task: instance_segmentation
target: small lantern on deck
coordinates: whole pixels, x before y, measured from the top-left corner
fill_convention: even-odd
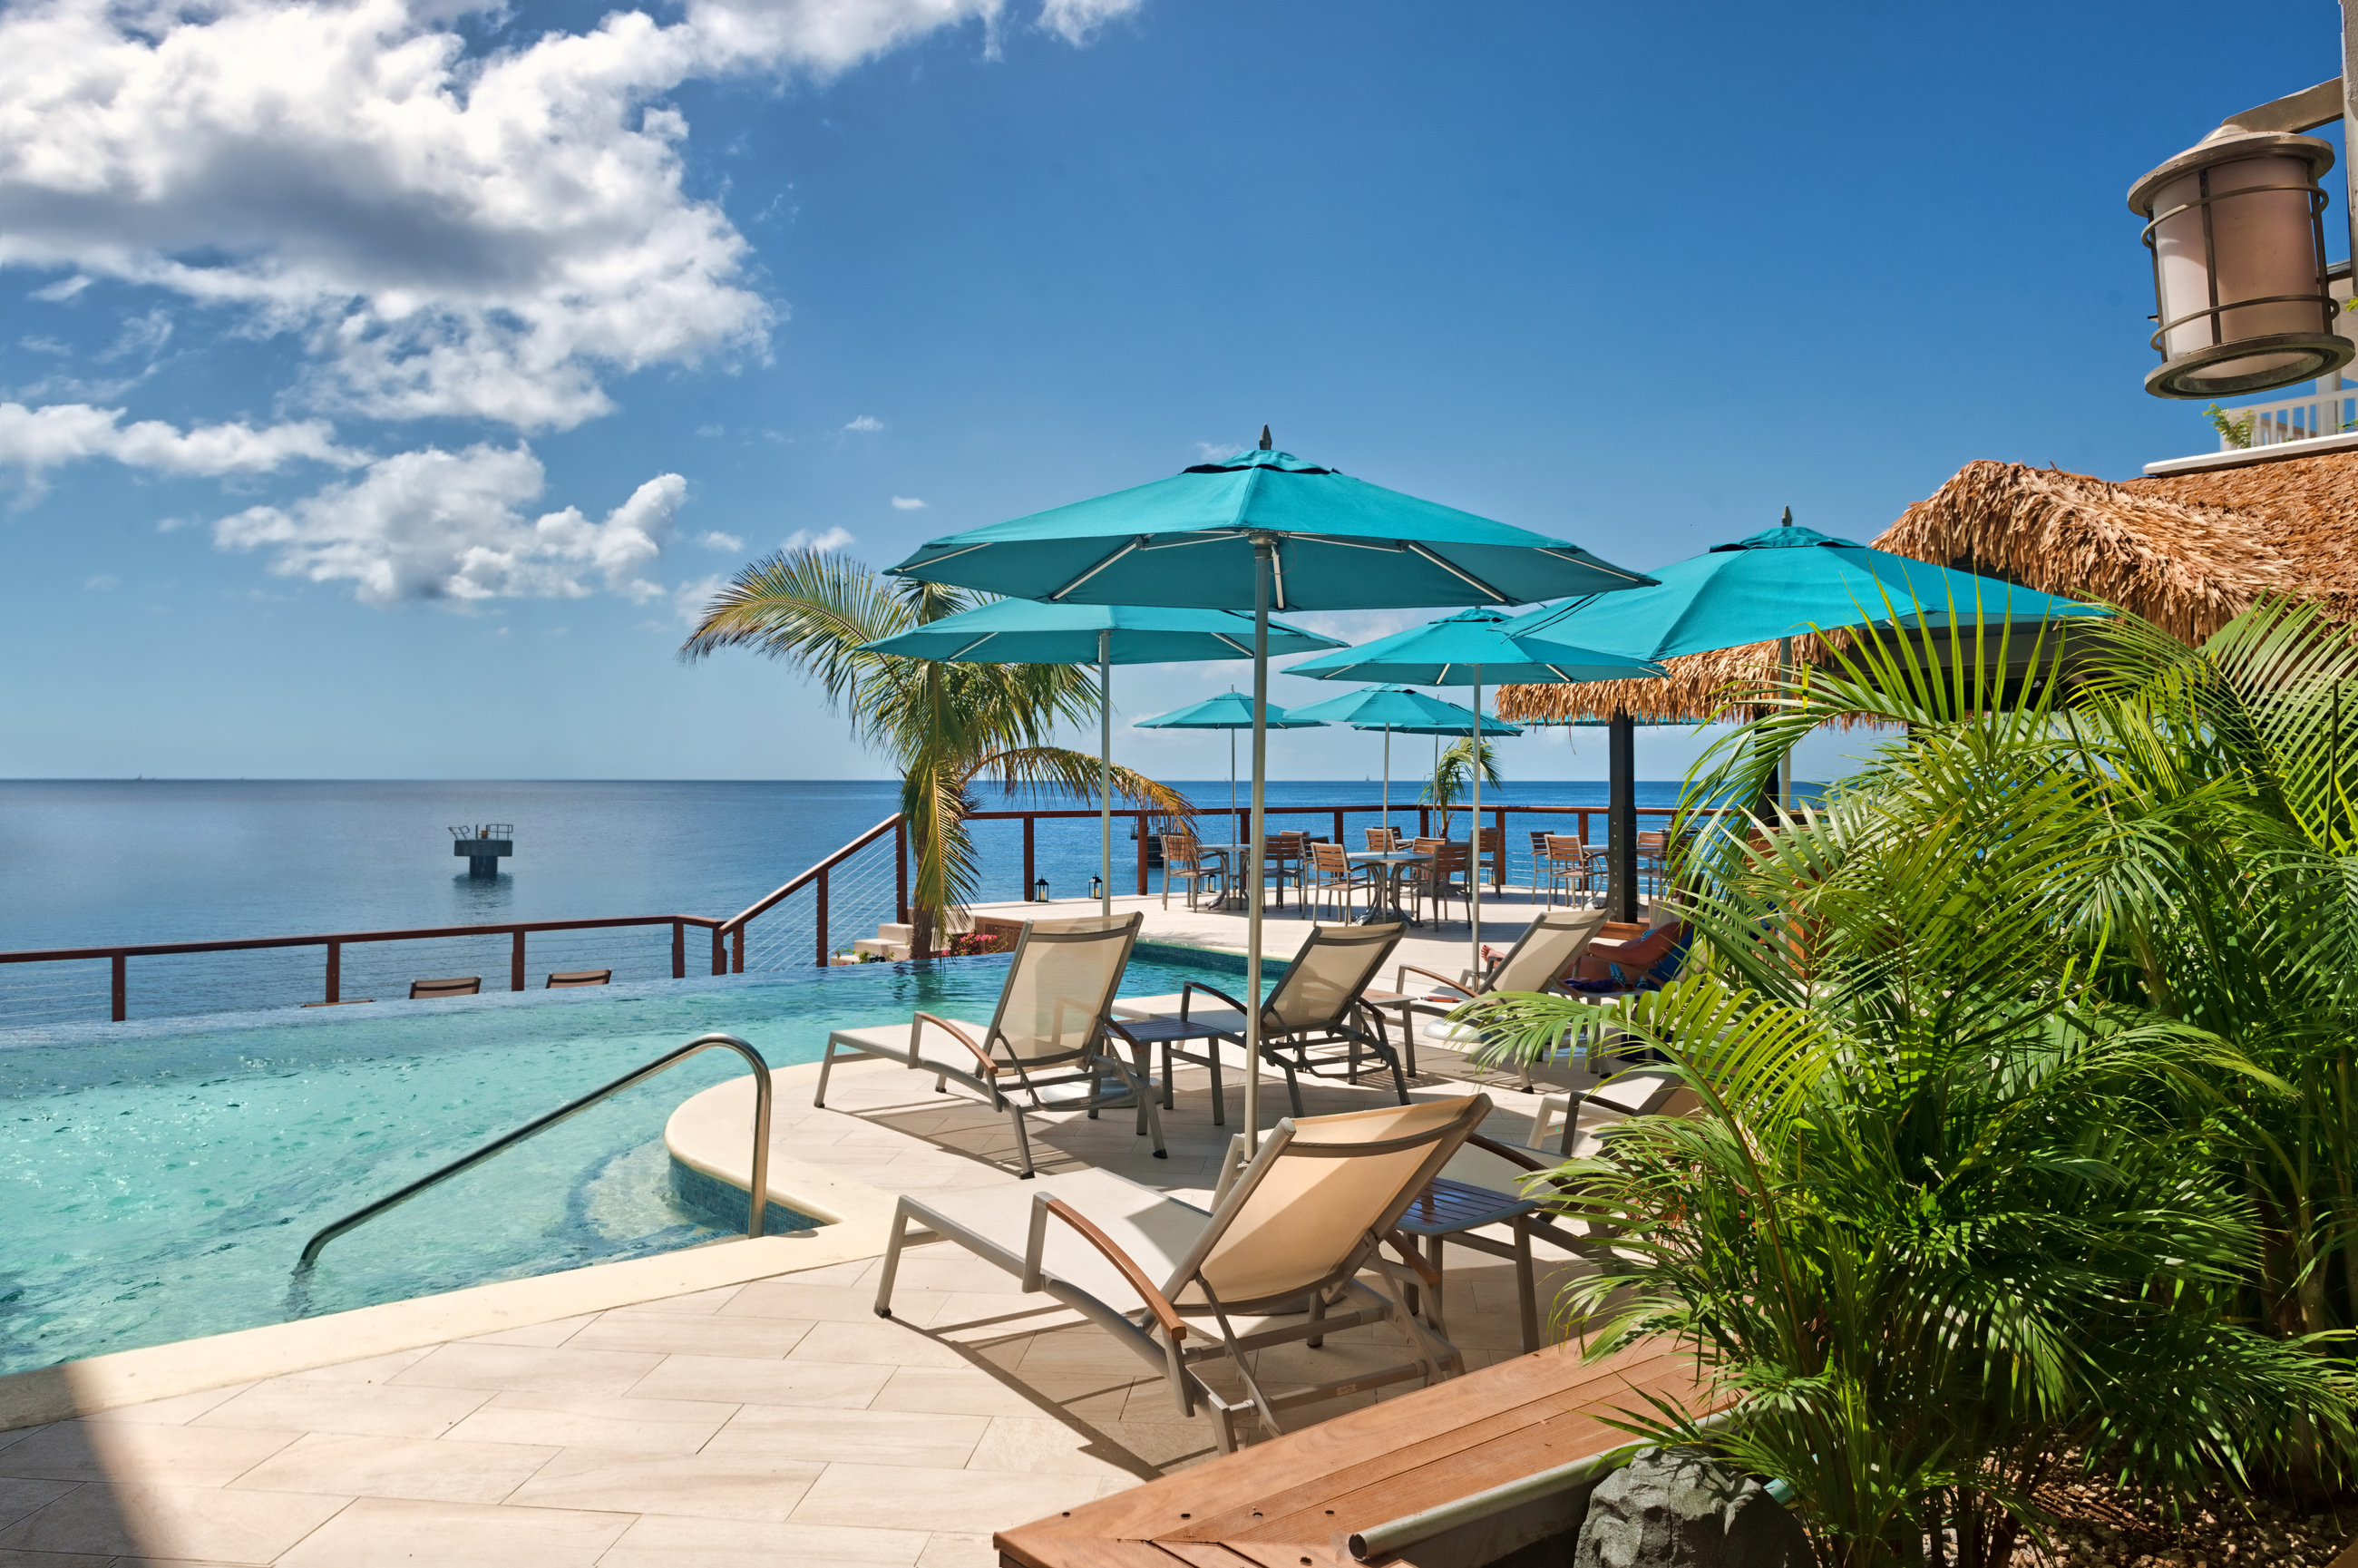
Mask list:
[[[1093,900],[1102,899],[1104,892],[1104,881],[1101,875],[1091,875],[1088,897]]]
[[[2230,124],[2140,178],[2128,192],[2131,209],[2148,220],[2143,237],[2153,256],[2158,329],[2151,341],[2165,361],[2145,378],[2147,392],[2167,398],[2206,399],[2283,387],[2336,371],[2358,356],[2358,345],[2334,332],[2336,308],[2328,289],[2321,215],[2328,201],[2317,180],[2335,161],[2331,145],[2318,138],[2282,132],[2250,132]]]
[[[1035,879],[1032,891],[1033,902],[1044,903],[1050,902],[1050,884],[1045,876]]]

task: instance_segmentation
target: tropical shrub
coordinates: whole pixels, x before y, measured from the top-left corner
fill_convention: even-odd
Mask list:
[[[2293,1313],[2318,1259],[2349,1242],[2324,1148],[2349,1106],[2329,1047],[2350,951],[2337,839],[2289,803],[2331,792],[2286,784],[2341,771],[2334,743],[2287,740],[2337,699],[2313,678],[2338,666],[2314,620],[2269,611],[2191,654],[2136,625],[2110,635],[2068,688],[2050,643],[2003,693],[1874,646],[1779,687],[1777,708],[1699,769],[1690,798],[1755,799],[1769,765],[1805,730],[1844,713],[1909,727],[1817,810],[1702,835],[1681,875],[1698,946],[1681,981],[1626,1006],[1622,1023],[1661,1051],[1699,1093],[1700,1115],[1628,1122],[1598,1157],[1565,1166],[1566,1206],[1619,1236],[1615,1253],[1563,1303],[1598,1353],[1663,1334],[1696,1346],[1714,1391],[1741,1410],[1712,1440],[1740,1462],[1789,1483],[1826,1563],[2006,1563],[2044,1485],[2074,1465],[2163,1489],[2242,1477],[2252,1456],[2338,1463],[2349,1435],[2347,1390],[2321,1317]],[[1585,1004],[1522,996],[1487,1011],[1490,1054],[1540,1052]],[[1633,1431],[1693,1439],[1688,1413],[1663,1403],[1630,1413]],[[2288,1219],[2306,1193],[2337,1225]]]

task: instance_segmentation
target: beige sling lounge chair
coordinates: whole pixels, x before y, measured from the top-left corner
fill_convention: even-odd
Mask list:
[[[1135,1104],[1139,1134],[1152,1136],[1155,1158],[1167,1158],[1150,1077],[1108,1053],[1108,1014],[1143,916],[1134,913],[1110,920],[1100,916],[1026,923],[1021,929],[997,1009],[987,1027],[915,1012],[909,1024],[839,1030],[829,1034],[813,1103],[822,1107],[831,1067],[838,1054],[865,1054],[934,1075],[936,1093],[954,1078],[1009,1114],[1017,1138],[1022,1178],[1034,1175],[1024,1111],[1087,1108],[1093,1119],[1101,1107]],[[1044,1100],[1042,1090],[1085,1086],[1082,1093]]]
[[[965,1248],[1088,1318],[1166,1377],[1182,1417],[1204,1406],[1221,1452],[1234,1451],[1238,1418],[1255,1416],[1270,1434],[1283,1433],[1282,1414],[1297,1407],[1410,1379],[1430,1379],[1464,1369],[1461,1355],[1404,1307],[1404,1290],[1422,1271],[1379,1256],[1395,1224],[1415,1195],[1457,1151],[1491,1107],[1476,1095],[1277,1123],[1249,1164],[1234,1139],[1208,1212],[1095,1167],[1049,1175],[1029,1189],[1005,1184],[899,1198],[876,1301],[878,1315],[890,1317],[897,1265],[913,1225]],[[1401,1327],[1411,1358],[1380,1370],[1343,1369],[1339,1379],[1273,1394],[1260,1385],[1250,1353],[1298,1340],[1318,1349],[1328,1334],[1386,1320]],[[1247,1391],[1233,1400],[1213,1390],[1193,1368],[1223,1358]],[[1297,1314],[1298,1322],[1238,1330],[1238,1317]],[[1388,1294],[1357,1277],[1370,1268],[1390,1287]]]
[[[1604,910],[1546,910],[1533,918],[1509,951],[1479,978],[1467,969],[1454,979],[1417,966],[1402,963],[1395,975],[1396,991],[1368,991],[1364,999],[1374,1008],[1399,1009],[1403,1036],[1412,1039],[1418,1013],[1445,1015],[1467,1001],[1496,993],[1517,991],[1543,992],[1555,989],[1583,951],[1594,941],[1606,920]],[[1455,1048],[1469,1049],[1481,1038],[1476,1025],[1442,1022],[1424,1025],[1425,1037]],[[1410,991],[1406,980],[1414,974],[1437,984],[1422,991]],[[1527,1066],[1521,1073],[1519,1087],[1528,1091],[1531,1085]]]
[[[1400,941],[1404,926],[1398,922],[1374,925],[1315,925],[1263,1005],[1260,1043],[1263,1059],[1285,1074],[1293,1115],[1304,1114],[1298,1076],[1327,1076],[1339,1059],[1347,1081],[1357,1084],[1363,1050],[1390,1068],[1401,1103],[1409,1102],[1400,1058],[1387,1041],[1380,1017],[1362,1002],[1361,994]],[[1171,1072],[1174,1057],[1209,1069],[1215,1125],[1226,1121],[1218,1051],[1223,1043],[1243,1048],[1246,1023],[1242,1000],[1201,982],[1187,981],[1177,1015],[1158,1015],[1131,1027],[1163,1046],[1164,1103],[1171,1104]],[[1178,1041],[1206,1038],[1211,1046],[1200,1056],[1179,1048]],[[1197,991],[1225,1004],[1216,1011],[1193,1010]]]

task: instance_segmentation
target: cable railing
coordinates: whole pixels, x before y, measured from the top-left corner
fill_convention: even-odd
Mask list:
[[[606,969],[620,982],[827,967],[851,961],[853,943],[908,919],[912,851],[904,819],[894,813],[738,914],[722,919],[676,914],[0,952],[0,1027],[65,1023],[101,1015],[117,1020],[406,999],[416,979],[479,977],[482,991],[536,989],[553,971]],[[1053,860],[1063,897],[1076,897],[1100,864],[1094,808],[973,811],[967,817],[984,867],[979,903],[1025,902]],[[1495,895],[1545,881],[1531,839],[1532,831],[1574,834],[1599,849],[1607,806],[1483,802],[1486,879]],[[1130,806],[1117,810],[1116,892],[1149,893],[1168,814]],[[1265,807],[1271,830],[1301,829],[1354,846],[1388,811],[1380,802]],[[1219,806],[1196,810],[1190,818],[1199,839],[1244,841],[1249,812]],[[1432,837],[1443,827],[1444,808],[1418,802],[1390,805],[1388,819],[1405,833]],[[1676,807],[1637,806],[1634,818],[1639,835],[1668,828]],[[1469,811],[1462,805],[1448,811],[1450,836],[1463,838]]]

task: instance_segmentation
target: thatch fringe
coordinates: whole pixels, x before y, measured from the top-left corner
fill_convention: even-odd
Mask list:
[[[2336,619],[2358,619],[2358,451],[2117,483],[2055,470],[1985,460],[1970,463],[1870,543],[1877,548],[2077,600],[2119,605],[2190,643],[2207,636],[2266,593],[2319,600]],[[1744,697],[1777,672],[1773,642],[1671,659],[1667,679],[1501,688],[1499,716],[1525,723],[1607,719],[1620,708],[1640,722],[1671,722],[1700,713],[1741,721],[1759,713]],[[1823,652],[1815,638],[1795,640],[1796,657],[1821,663]]]

